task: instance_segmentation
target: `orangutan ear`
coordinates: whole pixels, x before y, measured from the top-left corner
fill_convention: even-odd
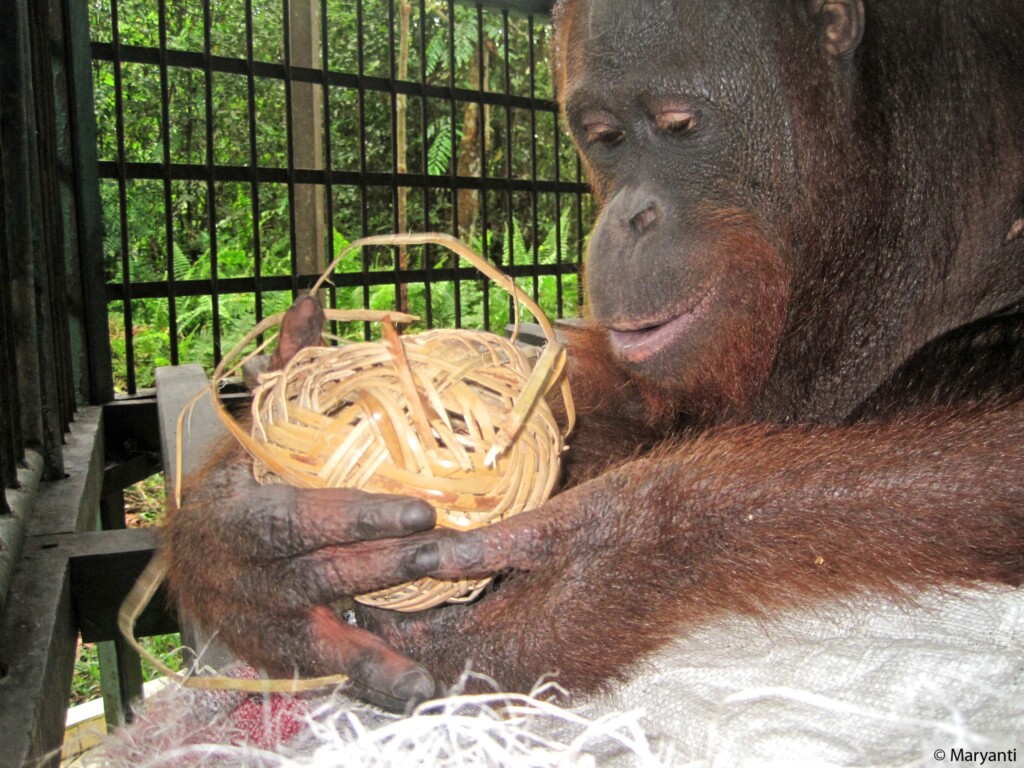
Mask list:
[[[852,53],[861,41],[865,24],[864,0],[810,0],[810,11],[819,21],[823,36],[823,43],[827,51],[834,57],[840,57]]]

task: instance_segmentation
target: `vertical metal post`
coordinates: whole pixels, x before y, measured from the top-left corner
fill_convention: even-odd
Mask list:
[[[215,173],[216,165],[216,148],[213,111],[214,112],[212,49],[212,26],[211,3],[203,2],[204,103],[205,153],[205,184],[207,200],[207,226],[210,255],[211,305],[212,335],[215,361],[219,362],[221,358],[223,326],[220,313],[221,293],[219,287],[218,212],[217,189]]]
[[[457,106],[455,96],[456,77],[455,34],[455,11],[454,0],[448,0],[446,7],[448,44],[448,89],[451,155],[451,176],[452,226],[451,233],[458,238],[460,234],[460,205],[459,200],[461,192],[459,184],[460,154],[461,144],[457,127]],[[462,314],[461,285],[457,276],[453,286],[455,328],[461,327]],[[481,176],[485,175],[481,158]],[[486,237],[486,230],[484,229],[481,236]],[[486,302],[484,315],[486,319]],[[482,191],[477,194],[483,195]]]
[[[257,146],[256,95],[253,0],[246,0],[244,5],[246,46],[246,75],[248,127],[250,200],[252,234],[253,268],[255,295],[255,312],[257,321],[262,320],[264,315],[262,278],[263,274],[263,252],[261,226],[261,202],[259,172],[259,158]]]
[[[489,229],[488,210],[489,173],[487,152],[490,110],[483,104],[482,95],[487,89],[487,71],[484,65],[485,38],[482,6],[478,4],[476,10],[478,57],[478,89],[477,98],[480,98],[480,106],[478,110],[480,157],[480,205],[482,249],[484,257],[493,260],[491,249],[488,245]],[[490,321],[490,293],[485,285],[482,296],[483,321],[485,330],[491,330]]]
[[[357,55],[359,146],[359,169],[360,233],[364,237],[369,234],[368,218],[369,214],[368,186],[366,182],[367,174],[367,158],[366,105],[364,13],[363,0],[356,0],[357,36]],[[365,307],[370,307],[370,261],[365,249],[363,249],[362,258],[363,292],[363,302]],[[364,336],[368,341],[371,337],[371,327],[369,323],[364,323]]]
[[[503,84],[505,119],[505,174],[506,234],[504,246],[506,262],[505,266],[509,274],[515,276],[515,201],[513,189],[513,147],[512,143],[513,117],[510,100],[511,90],[511,76],[510,53],[511,42],[508,9],[502,9],[503,67],[504,71]],[[510,295],[508,299],[509,319],[514,315],[514,298]]]
[[[330,56],[328,26],[328,9],[327,0],[320,0],[320,59],[323,82],[321,87],[322,101],[322,132],[323,166],[325,170],[325,185],[320,190],[324,203],[326,220],[326,237],[321,237],[318,242],[325,243],[326,254],[320,257],[324,259],[319,271],[326,267],[326,261],[334,257],[336,250],[334,235],[333,182],[332,178],[333,166],[331,139],[331,92],[328,83],[330,68]],[[330,306],[336,305],[336,295],[332,286],[330,290]]]
[[[171,173],[172,156],[171,151],[170,107],[171,95],[169,79],[167,23],[168,19],[167,0],[158,0],[159,73],[161,100],[160,131],[162,150],[163,176],[162,183],[163,189],[165,256],[167,280],[168,332],[171,365],[179,364],[178,305],[176,284],[177,280],[174,242],[175,236],[173,220],[173,199]]]
[[[120,242],[121,283],[123,290],[123,311],[125,346],[126,385],[129,395],[136,392],[136,367],[133,329],[134,325],[133,284],[131,270],[128,212],[125,123],[123,72],[122,65],[120,37],[119,0],[110,0],[112,58],[115,100],[116,168],[118,195],[118,215]]]
[[[4,103],[0,111],[0,133],[4,138],[2,149],[5,175],[4,208],[7,218],[8,248],[13,257],[9,261],[12,310],[10,314],[19,380],[19,402],[22,434],[25,440],[39,447],[44,457],[44,479],[63,478],[62,433],[58,383],[55,377],[54,343],[50,311],[49,276],[41,215],[43,203],[40,181],[38,131],[32,73],[32,56],[28,10],[24,0],[9,0],[0,4],[0,45],[6,53],[4,65],[0,70],[0,89]]]

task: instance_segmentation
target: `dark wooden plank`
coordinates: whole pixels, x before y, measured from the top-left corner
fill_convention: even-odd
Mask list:
[[[16,369],[5,374],[15,376],[18,384],[17,414],[21,420],[22,440],[44,449],[44,477],[51,479],[56,467],[50,463],[53,458],[43,422],[43,392],[40,385],[44,378],[39,358],[35,272],[35,262],[42,259],[36,237],[36,207],[33,203],[34,180],[32,173],[31,140],[34,134],[27,14],[25,2],[0,2],[0,49],[5,53],[0,72],[0,161],[4,168],[5,198],[0,204],[4,217],[9,251],[12,255],[7,264],[12,310],[8,315],[15,344]]]
[[[517,340],[520,343],[528,346],[541,347],[547,343],[547,339],[540,325],[535,323],[520,323]],[[510,323],[505,326],[504,331],[506,337],[510,337],[515,329],[515,325]]]
[[[161,448],[160,425],[155,394],[151,390],[148,395],[131,397],[114,400],[103,405],[106,430],[106,445],[109,457],[129,456],[141,452],[159,454]]]
[[[143,698],[143,675],[140,655],[124,637],[117,636],[110,640],[98,642],[96,647],[105,718],[108,732],[132,719],[132,703]],[[126,529],[125,496],[123,489],[104,496],[101,502],[101,528],[105,531]],[[111,486],[113,474],[109,466],[105,474],[105,486]],[[72,584],[76,585],[79,580],[75,578],[73,566]],[[76,611],[80,624],[83,610]],[[108,595],[110,590],[105,587],[100,594]],[[90,589],[86,594],[93,594]]]
[[[104,475],[103,492],[104,499],[124,492],[129,487],[158,473],[163,469],[159,453],[139,453],[132,457],[107,463]],[[103,529],[107,529],[123,527],[123,523],[119,525],[109,525],[104,519]]]
[[[27,533],[20,560],[13,573],[10,594],[0,618],[0,755],[7,764],[57,765],[73,669],[77,629],[72,608],[69,557],[74,548],[64,545],[80,538],[74,533],[96,526],[103,472],[102,410],[98,408],[84,408],[68,434],[65,449],[66,479],[41,483],[26,527]]]
[[[133,529],[117,531],[33,536],[27,542],[13,580],[11,595],[0,625],[0,765],[55,764],[43,758],[62,743],[65,715],[73,668],[77,629],[80,625],[84,641],[114,641],[123,647],[115,648],[116,689],[111,710],[116,720],[124,713],[124,703],[136,697],[141,685],[138,668],[117,632],[116,621],[119,606],[156,549],[159,533],[154,529]],[[162,590],[139,619],[139,635],[165,634],[177,631],[176,619]]]
[[[97,643],[97,656],[99,664],[105,720],[108,733],[133,719],[133,704],[144,699],[143,676],[140,656],[124,637],[119,636],[110,641]]]
[[[118,638],[117,614],[122,602],[151,558],[159,543],[159,530],[151,527],[89,533],[68,537],[51,537],[48,541],[69,559],[71,571],[71,597],[76,619],[84,642],[110,641]],[[137,623],[137,635],[143,636],[178,632],[177,618],[167,602],[165,592],[161,589]]]
[[[102,408],[88,407],[80,410],[65,437],[64,456],[67,473],[66,478],[46,483],[42,486],[32,514],[27,523],[26,532],[30,536],[91,531],[97,527],[99,507],[103,484],[104,454]]]
[[[157,400],[166,486],[169,499],[173,492],[176,476],[175,459],[177,448],[177,417],[196,395],[209,387],[209,380],[200,365],[190,365],[158,368],[155,373],[157,393]],[[198,401],[184,424],[182,439],[182,471],[185,476],[202,466],[214,446],[229,434],[216,415],[208,397],[203,397]]]
[[[68,561],[59,553],[54,553],[28,541],[12,582],[12,591],[0,624],[0,763],[13,766],[34,765],[54,766],[58,764],[74,662],[76,636],[71,607]]]

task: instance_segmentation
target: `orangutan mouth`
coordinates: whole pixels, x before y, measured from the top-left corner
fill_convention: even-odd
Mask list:
[[[645,362],[656,356],[688,333],[705,319],[711,308],[716,291],[713,287],[702,293],[697,301],[681,312],[672,314],[666,319],[653,322],[647,320],[620,324],[616,327],[609,327],[609,337],[613,350],[622,361],[629,363],[640,363]]]

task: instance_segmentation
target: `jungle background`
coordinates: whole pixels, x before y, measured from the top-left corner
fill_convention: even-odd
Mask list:
[[[575,315],[580,300],[576,271],[590,214],[590,200],[551,192],[515,191],[502,180],[579,180],[579,163],[553,112],[396,94],[374,83],[392,80],[551,100],[550,36],[546,21],[439,0],[305,0],[313,15],[313,52],[289,50],[284,29],[289,0],[89,0],[94,48],[115,42],[123,53],[135,47],[231,58],[249,63],[290,61],[358,78],[366,87],[309,86],[314,103],[304,116],[294,113],[300,85],[289,96],[284,79],[207,71],[195,66],[168,66],[165,83],[158,65],[94,57],[94,81],[108,279],[112,285],[199,281],[252,275],[256,268],[264,278],[304,271],[292,227],[310,228],[295,212],[297,195],[286,183],[118,178],[117,164],[248,167],[274,171],[298,164],[298,136],[314,130],[318,156],[307,160],[309,166],[363,175],[413,174],[426,180],[421,188],[340,182],[311,191],[330,214],[315,221],[323,254],[332,254],[359,235],[434,230],[454,233],[500,265],[533,263],[558,269],[520,280],[551,316]],[[155,366],[194,361],[209,366],[259,319],[287,307],[294,291],[202,295],[110,302],[116,386],[127,393],[151,385]],[[364,285],[339,289],[332,298],[337,307],[401,308],[423,317],[429,326],[503,328],[510,308],[501,290],[477,280],[430,281],[380,280],[381,273],[450,266],[448,254],[411,250],[405,252],[353,253],[339,271],[364,273]],[[484,176],[493,181],[486,189],[451,189],[452,179]],[[355,326],[342,331],[356,339],[373,332]]]
[[[152,386],[157,366],[198,362],[208,369],[261,319],[287,308],[299,289],[293,275],[318,272],[345,244],[363,235],[432,230],[453,233],[510,272],[552,318],[576,315],[581,299],[577,275],[592,214],[589,195],[563,191],[564,182],[580,184],[580,164],[554,110],[548,20],[444,0],[88,0],[110,329],[116,390],[127,395]],[[352,277],[326,296],[336,308],[401,309],[420,316],[424,327],[475,327],[501,331],[511,316],[505,292],[482,279],[437,279],[455,266],[446,252],[412,248],[352,252],[335,271]],[[129,525],[149,525],[163,514],[162,475],[136,485],[125,494]],[[72,704],[99,696],[100,676],[95,647],[83,646],[77,664]],[[322,71],[329,85],[286,82],[281,64]],[[175,667],[179,640],[172,636],[147,639],[151,650]],[[327,184],[298,184],[290,174],[296,167],[332,172],[335,178]],[[354,324],[336,330],[353,340],[375,336],[373,326]],[[256,290],[230,288],[233,279],[258,277]],[[402,93],[395,82],[418,84],[423,95]]]

